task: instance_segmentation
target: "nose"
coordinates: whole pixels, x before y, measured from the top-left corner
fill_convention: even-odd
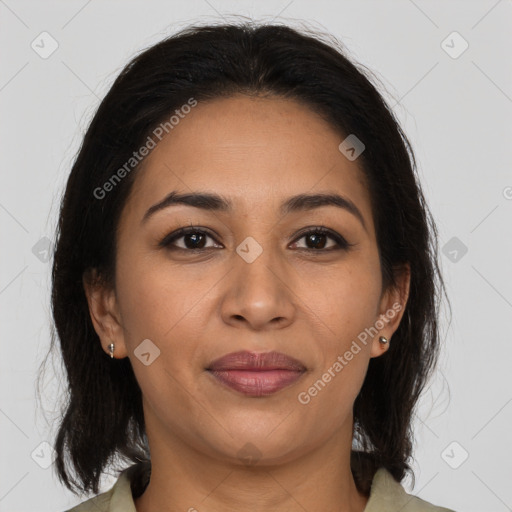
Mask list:
[[[235,327],[247,327],[253,330],[281,329],[291,324],[294,320],[296,312],[296,298],[293,292],[292,277],[286,270],[284,263],[271,259],[269,251],[264,251],[254,262],[248,263],[236,254],[234,256],[235,261],[232,271],[228,273],[227,279],[224,285],[226,286],[221,306],[221,315],[224,322]]]

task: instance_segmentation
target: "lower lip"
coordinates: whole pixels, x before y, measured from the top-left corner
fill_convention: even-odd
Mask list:
[[[225,385],[247,396],[257,397],[270,395],[296,382],[303,374],[303,371],[281,370],[256,371],[238,370],[229,370],[209,371],[216,379]]]

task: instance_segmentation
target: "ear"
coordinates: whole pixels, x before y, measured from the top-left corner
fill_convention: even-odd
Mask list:
[[[96,269],[92,269],[85,272],[82,277],[83,285],[88,304],[92,322],[95,330],[99,337],[104,351],[110,355],[109,346],[112,342],[115,346],[114,358],[122,358],[127,357],[127,354],[120,314],[114,288],[106,283],[98,274]]]
[[[375,324],[375,328],[379,332],[373,337],[371,352],[371,357],[378,357],[387,351],[393,335],[398,328],[404,313],[409,295],[410,287],[410,265],[407,263],[399,268],[395,269],[395,275],[396,285],[388,287],[382,294],[379,306],[379,317]],[[381,335],[388,340],[388,343],[382,343],[378,340]]]

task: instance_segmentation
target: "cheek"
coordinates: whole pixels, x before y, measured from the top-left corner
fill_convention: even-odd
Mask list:
[[[365,377],[370,356],[372,335],[376,334],[370,330],[378,319],[378,310],[381,288],[380,267],[374,265],[374,261],[365,261],[361,258],[359,262],[343,268],[338,268],[336,272],[326,273],[312,281],[316,285],[301,289],[310,317],[310,322],[313,328],[317,357],[317,366],[303,389],[316,407],[327,407],[334,403],[339,405],[338,415],[341,419],[345,412],[344,406],[351,406],[361,387]]]
[[[312,320],[316,322],[318,327],[329,337],[339,340],[338,348],[342,348],[342,344],[347,342],[349,338],[356,336],[366,328],[371,326],[377,319],[381,291],[380,268],[371,260],[352,258],[349,262],[336,268],[322,269],[314,273],[304,273],[302,278],[298,282],[296,294],[306,306],[305,310],[310,312]]]
[[[200,275],[191,266],[185,270],[171,266],[167,261],[161,262],[141,258],[132,264],[126,257],[119,268],[118,294],[126,345],[135,374],[143,393],[154,406],[167,407],[168,403],[162,405],[159,401],[172,399],[174,406],[187,403],[187,396],[183,395],[182,385],[194,387],[199,369],[196,361],[201,360],[202,351],[201,338],[206,331],[206,324],[214,306],[213,296],[208,293],[215,281],[211,274]],[[154,352],[158,356],[147,367],[138,356],[141,352],[141,342],[147,339],[156,346],[146,343],[150,348],[151,360]],[[126,271],[129,267],[134,270]]]
[[[197,321],[205,316],[200,312],[208,303],[207,293],[211,286],[212,276],[200,275],[191,267],[185,270],[179,269],[165,261],[153,260],[141,258],[133,259],[126,258],[119,260],[117,280],[118,298],[124,327],[129,337],[135,340],[139,339],[150,338],[164,342],[176,332],[188,325],[193,326],[197,325]]]
[[[339,308],[338,319],[332,322],[328,330],[324,331],[325,335],[316,336],[317,348],[317,365],[315,369],[299,391],[297,398],[299,403],[311,408],[308,414],[321,416],[330,422],[321,428],[327,429],[338,426],[343,422],[352,409],[355,400],[361,388],[365,378],[370,357],[371,345],[371,337],[364,331],[367,327],[372,325],[368,315],[361,311],[356,304]]]

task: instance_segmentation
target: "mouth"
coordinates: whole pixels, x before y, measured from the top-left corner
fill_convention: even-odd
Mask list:
[[[282,389],[291,385],[301,378],[306,371],[306,367],[296,359],[279,352],[256,353],[247,351],[242,351],[229,354],[212,362],[206,369],[219,383],[247,396],[258,397],[271,395]]]

